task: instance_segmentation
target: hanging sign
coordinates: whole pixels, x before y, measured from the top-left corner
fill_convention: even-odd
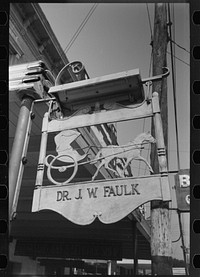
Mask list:
[[[189,169],[184,169],[186,170],[180,170],[178,174],[176,175],[175,176],[176,189],[177,205],[178,209],[183,212],[186,211],[184,212],[190,211],[190,176]]]
[[[84,225],[92,223],[97,218],[102,222],[107,224],[117,222],[126,216],[139,206],[151,200],[159,200],[170,201],[170,195],[167,176],[153,175],[155,176],[150,177],[115,179],[106,180],[95,182],[95,181],[84,183],[40,187],[34,190],[32,212],[35,212],[46,209],[52,210],[60,214],[71,221],[76,224]]]

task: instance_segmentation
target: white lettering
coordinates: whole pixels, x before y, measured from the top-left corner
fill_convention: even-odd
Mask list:
[[[181,187],[189,187],[190,185],[190,176],[188,175],[179,175],[180,188]]]
[[[187,204],[190,205],[190,195],[187,195],[185,198]]]

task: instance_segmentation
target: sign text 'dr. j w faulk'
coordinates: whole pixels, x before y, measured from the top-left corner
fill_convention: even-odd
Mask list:
[[[129,185],[124,185],[104,186],[102,192],[101,190],[101,195],[99,192],[99,187],[93,187],[87,188],[87,193],[85,194],[84,192],[84,196],[90,198],[107,197],[116,197],[125,196],[136,195],[140,195],[140,193],[138,190],[138,184],[131,184]],[[83,194],[82,192],[84,188],[79,188],[76,192],[74,197],[72,197],[72,192],[71,194],[70,190],[66,190],[60,191],[62,190],[57,191],[56,200],[57,201],[68,201],[73,199],[74,198],[75,200],[79,200],[83,199]]]

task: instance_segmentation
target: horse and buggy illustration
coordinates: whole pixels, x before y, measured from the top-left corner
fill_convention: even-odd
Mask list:
[[[75,176],[77,172],[80,165],[91,164],[99,163],[93,176],[92,177],[91,181],[94,181],[98,174],[100,170],[103,166],[108,170],[115,173],[119,177],[124,177],[126,169],[133,160],[139,160],[144,162],[148,166],[149,171],[153,173],[153,169],[152,168],[146,159],[141,156],[141,152],[144,147],[143,145],[149,143],[155,143],[156,141],[154,137],[149,133],[142,133],[133,140],[122,146],[118,145],[109,145],[105,147],[100,148],[96,155],[93,159],[88,160],[88,151],[83,154],[79,154],[77,150],[72,147],[71,144],[80,134],[77,130],[64,130],[56,135],[54,139],[55,140],[57,156],[51,155],[46,156],[45,160],[45,164],[47,167],[47,176],[50,181],[55,184],[58,185],[62,184],[65,185],[71,181]],[[69,167],[73,169],[70,177],[64,182],[57,182],[52,176],[52,170],[56,170],[60,172],[65,172]],[[120,172],[115,169],[109,165],[115,159],[119,159],[123,160],[123,167]],[[56,164],[59,162],[65,163],[63,165]]]

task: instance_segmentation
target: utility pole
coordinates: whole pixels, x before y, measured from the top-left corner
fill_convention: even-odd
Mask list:
[[[152,275],[172,275],[172,247],[171,238],[169,206],[169,202],[159,201],[151,201],[151,245],[152,267]],[[166,4],[162,4],[156,3],[155,6],[154,25],[153,48],[153,76],[157,75],[162,74],[163,69],[161,69],[167,65],[166,58],[168,37],[167,28],[167,9]],[[162,120],[162,125],[164,137],[164,141],[166,153],[167,153],[167,146],[168,124],[167,117],[168,119],[167,104],[167,82],[166,77],[160,81],[153,82],[152,88],[152,92],[157,92],[159,97],[160,108],[160,112]],[[159,173],[159,165],[157,156],[157,151],[156,146],[152,144],[151,155],[151,163],[154,173]],[[152,136],[155,132],[154,124],[152,124]]]

